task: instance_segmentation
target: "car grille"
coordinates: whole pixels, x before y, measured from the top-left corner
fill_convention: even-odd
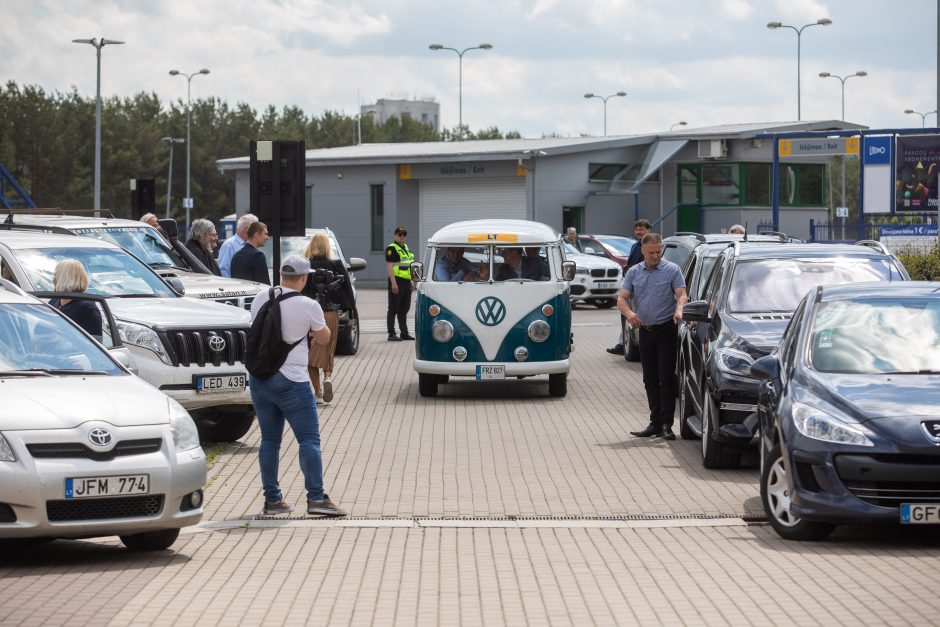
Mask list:
[[[751,320],[759,321],[788,320],[792,318],[792,313],[764,313],[762,314],[752,314],[747,317]]]
[[[255,297],[253,296],[246,297],[241,297],[225,298],[211,299],[215,302],[243,308],[250,311],[252,303]]]
[[[129,497],[85,499],[79,500],[54,500],[46,502],[47,517],[50,522],[58,522],[152,517],[160,514],[163,508],[164,495],[149,495]]]
[[[847,489],[859,499],[869,504],[880,507],[897,508],[903,503],[940,503],[940,456],[926,455],[882,455],[854,456],[837,456],[836,461],[836,469]],[[870,480],[862,480],[857,469],[861,465],[870,476]],[[843,458],[847,460],[862,460],[852,464],[841,464]]]
[[[604,269],[592,269],[591,268],[590,273],[592,277],[604,277],[606,273]]]
[[[247,339],[247,329],[201,330],[173,330],[160,332],[160,336],[174,366],[189,366],[194,365],[205,366],[209,364],[218,366],[224,363],[230,365],[240,362],[244,362]],[[218,352],[213,350],[209,347],[213,342],[212,337],[221,337],[224,341],[224,348]]]
[[[65,459],[72,458],[89,459],[95,461],[110,461],[118,457],[152,453],[159,451],[162,445],[162,438],[154,438],[150,439],[129,440],[118,442],[111,451],[96,451],[79,442],[65,443],[35,443],[27,445],[27,449],[33,458],[46,459]]]
[[[614,268],[612,268],[607,270],[607,276],[610,277],[617,277],[621,275],[621,270]]]

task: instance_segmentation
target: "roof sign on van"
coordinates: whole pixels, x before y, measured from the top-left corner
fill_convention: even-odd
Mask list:
[[[472,243],[487,242],[491,242],[514,243],[518,242],[518,235],[513,233],[470,233],[467,237],[468,242]]]

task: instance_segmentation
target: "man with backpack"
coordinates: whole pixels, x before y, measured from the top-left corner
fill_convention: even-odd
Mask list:
[[[251,305],[252,322],[246,353],[250,391],[262,436],[259,451],[259,463],[265,501],[264,515],[290,514],[294,508],[284,501],[278,482],[279,456],[285,421],[289,423],[298,443],[300,466],[304,476],[307,495],[307,514],[343,517],[347,513],[335,505],[323,491],[323,468],[318,418],[307,369],[309,337],[320,346],[329,343],[330,334],[320,304],[300,293],[306,284],[310,267],[309,259],[293,253],[283,260],[280,269],[280,286],[259,293]]]

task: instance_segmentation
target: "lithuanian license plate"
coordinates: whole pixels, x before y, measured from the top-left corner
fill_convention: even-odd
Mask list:
[[[505,365],[476,365],[476,380],[497,379],[505,379]]]
[[[922,504],[902,503],[900,510],[901,524],[940,524],[940,504]]]
[[[205,393],[235,391],[241,391],[245,389],[246,385],[246,375],[242,373],[237,374],[226,374],[195,377],[196,381],[196,391],[199,393]]]
[[[601,289],[610,288],[615,286],[615,282],[599,281],[595,283],[595,287]]]
[[[135,495],[147,495],[150,491],[149,475],[145,474],[129,475],[98,477],[87,477],[65,478],[65,498],[70,499],[110,496]]]

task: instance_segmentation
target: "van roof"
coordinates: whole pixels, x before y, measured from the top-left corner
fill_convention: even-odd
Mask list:
[[[428,245],[501,245],[522,244],[542,245],[559,241],[559,235],[547,225],[534,221],[511,219],[482,219],[453,223],[437,231],[428,241]]]

